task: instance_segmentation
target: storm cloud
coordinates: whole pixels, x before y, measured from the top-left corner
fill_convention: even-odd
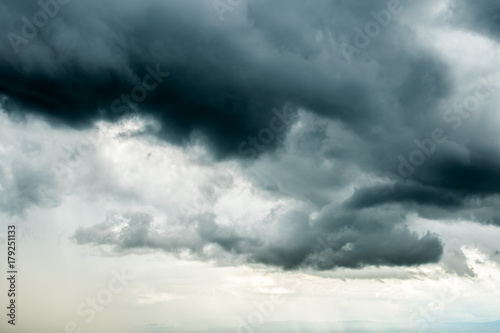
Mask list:
[[[409,266],[438,261],[443,253],[442,245],[436,235],[427,234],[421,237],[414,232],[410,232],[405,226],[398,223],[398,217],[380,214],[376,217],[349,215],[334,216],[333,212],[326,213],[316,220],[312,221],[302,212],[292,211],[274,221],[255,227],[221,226],[214,222],[214,214],[206,214],[190,217],[180,223],[153,225],[153,218],[145,213],[134,212],[122,214],[109,214],[106,221],[87,228],[80,228],[73,237],[80,244],[111,245],[117,253],[133,250],[147,250],[158,249],[177,254],[187,251],[197,259],[216,260],[230,256],[224,260],[233,263],[260,263],[280,267],[284,269],[312,268],[322,270],[340,267],[358,268],[367,265]]]
[[[184,1],[79,1],[59,2],[55,13],[29,37],[25,36],[42,5],[8,0],[1,5],[0,90],[6,97],[3,107],[12,119],[19,115],[38,115],[55,127],[63,123],[84,132],[103,120],[113,123],[136,116],[151,119],[159,125],[147,127],[134,136],[155,137],[154,145],[171,144],[187,151],[199,142],[210,153],[203,163],[214,166],[230,161],[236,162],[255,191],[263,191],[269,201],[290,200],[301,205],[297,209],[290,205],[282,215],[270,214],[254,225],[224,225],[208,210],[197,216],[187,215],[153,230],[150,225],[156,217],[141,213],[125,215],[127,229],[119,229],[114,218],[78,230],[73,238],[80,244],[112,245],[118,253],[150,248],[178,254],[188,251],[198,259],[258,263],[289,269],[310,268],[324,270],[339,267],[360,268],[367,265],[409,266],[440,261],[444,246],[432,229],[422,235],[410,230],[406,217],[411,214],[428,219],[456,220],[466,218],[481,224],[500,225],[496,207],[500,188],[500,151],[498,145],[498,107],[500,82],[496,66],[477,66],[460,75],[455,68],[460,67],[427,41],[436,38],[431,32],[450,28],[479,34],[496,46],[499,34],[498,6],[494,1],[470,2],[450,0],[432,20],[427,14],[436,11],[432,1],[263,1],[246,1],[221,15],[211,1],[192,3]],[[50,175],[38,178],[23,164],[7,182],[11,214],[18,214],[41,200],[35,189],[41,186],[57,189]],[[107,192],[116,200],[136,200],[144,205],[151,204],[133,187],[93,184],[103,180],[97,176],[86,184]],[[1,168],[0,179],[7,179],[7,169]]]

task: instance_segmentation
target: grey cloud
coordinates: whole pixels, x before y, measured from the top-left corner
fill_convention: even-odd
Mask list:
[[[363,24],[371,19],[370,10],[386,8],[386,1],[375,1],[368,4],[347,4],[329,1],[313,2],[249,2],[245,20],[220,23],[208,2],[192,6],[180,1],[159,2],[151,0],[140,5],[111,1],[100,3],[74,1],[67,4],[53,20],[16,56],[5,38],[3,44],[0,88],[13,99],[7,106],[12,109],[21,102],[51,118],[60,119],[75,126],[88,125],[97,118],[115,119],[121,115],[110,110],[113,100],[126,93],[148,73],[144,68],[157,66],[170,74],[140,105],[141,112],[154,115],[163,125],[163,137],[181,144],[194,130],[203,131],[216,154],[235,155],[240,142],[267,126],[272,115],[271,110],[289,103],[329,118],[341,119],[360,135],[373,136],[371,122],[380,123],[389,103],[399,102],[409,116],[415,108],[428,107],[449,90],[446,75],[439,60],[410,45],[396,20],[360,60],[357,66],[347,66],[337,44],[343,38],[352,38],[354,26]],[[37,9],[8,1],[6,5],[14,12],[4,29],[21,28],[22,23],[14,20]],[[436,86],[434,98],[418,98],[426,92],[423,77],[429,77]],[[384,90],[393,92],[388,99],[373,87],[383,82]],[[374,58],[381,68],[375,71],[363,63]],[[393,54],[377,46],[386,43],[397,48]],[[85,12],[92,20],[82,18],[80,12]],[[326,36],[318,41],[318,32]],[[395,72],[394,67],[405,68]]]
[[[460,249],[455,249],[453,250],[448,250],[446,255],[443,256],[442,265],[449,271],[461,276],[474,277],[476,273],[467,265],[466,261],[466,257]]]
[[[299,214],[290,216],[288,222],[274,221],[270,230],[278,234],[285,230],[283,238],[257,233],[245,238],[236,230],[219,226],[207,217],[203,227],[187,220],[197,231],[178,225],[179,231],[158,239],[148,234],[148,218],[141,218],[132,243],[114,239],[117,248],[149,247],[175,251],[186,248],[203,257],[204,245],[216,244],[225,252],[256,262],[290,268],[311,264],[323,269],[340,266],[354,267],[370,264],[411,265],[438,260],[442,249],[439,240],[430,234],[419,237],[403,227],[399,215],[414,211],[429,218],[447,218],[470,217],[481,223],[499,224],[494,204],[499,191],[498,156],[494,112],[494,96],[481,102],[481,109],[458,129],[442,117],[462,89],[455,80],[454,65],[428,47],[420,45],[416,29],[406,24],[402,15],[395,18],[348,65],[340,47],[343,42],[354,43],[356,26],[362,28],[373,18],[371,11],[386,10],[388,1],[247,1],[238,16],[220,21],[210,2],[161,1],[149,0],[141,3],[111,0],[105,2],[72,0],[16,54],[6,38],[0,39],[0,90],[9,97],[5,106],[12,115],[20,109],[44,115],[51,123],[64,122],[77,128],[91,126],[96,119],[119,120],[124,112],[113,112],[111,104],[118,98],[127,110],[121,98],[139,84],[148,73],[148,66],[168,73],[137,107],[142,114],[154,117],[161,125],[161,130],[152,132],[167,141],[186,146],[198,134],[217,159],[238,158],[255,185],[267,190],[275,197],[289,197],[310,205],[310,209],[329,213],[311,221]],[[364,175],[386,182],[385,172],[397,173],[400,155],[406,158],[418,147],[414,140],[426,140],[436,128],[442,128],[447,137],[410,177],[391,188],[362,181]],[[470,3],[456,1],[450,11],[456,24],[496,38],[496,6],[493,1]],[[290,125],[262,150],[256,149],[260,157],[252,160],[238,153],[238,145],[269,126],[274,109],[290,111]],[[36,5],[4,0],[5,17],[0,26],[1,32],[22,31],[22,15],[30,15],[38,9]],[[309,242],[325,232],[340,245],[332,254],[315,251]],[[108,243],[99,236],[110,233],[106,224],[96,229],[79,231],[77,239],[82,243]],[[407,16],[428,15],[430,2],[400,1]],[[491,75],[483,68],[476,77]],[[347,199],[354,183],[358,189]],[[35,198],[27,189],[25,198]],[[386,208],[392,215],[380,214]],[[448,115],[459,117],[457,110]],[[493,95],[499,90],[490,87]]]
[[[0,209],[4,212],[14,215],[22,215],[32,206],[36,206],[48,208],[58,206],[61,201],[61,195],[58,188],[57,180],[52,173],[41,168],[24,163],[20,162],[11,165],[12,168],[8,167],[0,167],[0,180],[1,184],[0,191]]]
[[[359,209],[367,207],[371,207],[383,204],[392,203],[405,202],[416,203],[422,205],[433,205],[444,208],[451,207],[461,207],[463,198],[453,193],[449,193],[432,188],[419,185],[401,184],[395,184],[393,189],[386,185],[381,185],[370,187],[366,187],[358,190],[345,202],[346,206],[352,209]]]
[[[381,215],[373,219],[362,216],[331,216],[327,213],[317,220],[311,221],[304,213],[293,211],[266,224],[251,227],[218,225],[214,220],[214,214],[192,216],[182,222],[165,224],[157,228],[152,227],[152,216],[142,213],[109,214],[105,222],[86,228],[80,228],[73,237],[79,244],[112,245],[117,252],[125,252],[152,249],[161,250],[175,254],[188,251],[199,259],[220,261],[225,255],[230,257],[232,262],[259,263],[289,269],[310,268],[322,270],[344,267],[359,268],[368,265],[409,266],[438,261],[442,253],[442,245],[436,236],[429,233],[420,237],[398,221],[379,223],[380,218],[387,218]],[[218,246],[220,251],[209,251],[208,246]]]
[[[451,16],[450,20],[453,24],[488,36],[498,41],[500,37],[500,4],[494,0],[472,1],[456,0],[450,1],[450,8]]]

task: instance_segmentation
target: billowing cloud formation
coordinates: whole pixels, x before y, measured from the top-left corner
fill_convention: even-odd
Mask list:
[[[363,56],[378,57],[378,69],[362,63],[358,66],[347,66],[341,44],[352,37],[351,29],[357,24],[362,25],[374,18],[369,14],[372,9],[386,10],[386,0],[350,6],[340,1],[302,2],[279,2],[258,1],[245,3],[246,16],[221,22],[210,2],[204,2],[195,6],[181,1],[120,2],[111,0],[104,3],[74,1],[60,7],[56,16],[32,38],[14,48],[9,38],[2,39],[2,59],[0,89],[14,98],[39,109],[45,114],[75,125],[83,125],[99,117],[113,118],[137,108],[162,120],[164,137],[181,143],[194,131],[202,131],[214,146],[214,151],[224,155],[237,153],[238,145],[248,137],[269,126],[273,108],[281,109],[287,102],[324,116],[343,120],[355,131],[367,137],[374,136],[374,127],[392,114],[403,111],[403,119],[415,118],[412,111],[428,109],[450,89],[445,66],[434,56],[411,45],[395,20]],[[10,14],[1,29],[22,36],[24,24],[21,17],[30,17],[41,8],[12,1],[4,4]],[[396,52],[388,52],[379,47],[395,47]],[[81,18],[82,11],[92,20]],[[399,12],[409,4],[400,4]],[[155,87],[149,91],[141,85]],[[402,106],[390,108],[395,102]],[[406,70],[395,71],[396,66]]]
[[[490,37],[498,40],[500,37],[500,4],[494,0],[487,0],[478,2],[474,2],[461,0],[453,0],[451,3],[452,14],[451,19],[452,22],[465,28],[485,34]]]
[[[214,214],[197,215],[175,224],[154,224],[151,216],[144,213],[109,214],[105,222],[86,228],[80,228],[74,236],[78,243],[100,245],[111,244],[118,251],[149,249],[158,249],[177,254],[187,251],[197,258],[208,259],[218,259],[228,254],[232,262],[240,262],[261,263],[291,269],[310,267],[322,270],[338,267],[361,267],[367,265],[402,265],[406,266],[438,261],[443,251],[440,241],[429,233],[422,237],[402,226],[394,227],[395,217],[381,214],[375,218],[367,216],[331,216],[332,212],[327,212],[313,222],[306,215],[296,211],[292,211],[267,224],[252,227],[244,226],[223,226],[216,223]]]
[[[440,38],[449,29],[472,31],[496,44],[498,33],[495,2],[433,1],[247,1],[221,15],[210,1],[193,4],[187,2],[148,0],[140,3],[111,0],[104,2],[74,0],[58,6],[58,12],[29,36],[29,21],[35,20],[40,5],[6,1],[0,26],[6,37],[0,41],[0,90],[8,97],[5,106],[11,115],[22,110],[41,114],[52,123],[62,121],[76,127],[89,126],[99,119],[116,120],[133,112],[152,117],[160,126],[144,130],[187,150],[194,141],[209,149],[217,162],[236,159],[254,186],[267,192],[271,200],[292,199],[303,204],[304,212],[281,216],[265,227],[254,228],[247,234],[235,227],[223,227],[213,218],[204,216],[205,223],[192,230],[186,226],[195,224],[190,217],[180,221],[179,232],[156,239],[148,231],[148,222],[139,223],[130,243],[108,236],[110,223],[79,231],[76,238],[80,243],[114,244],[119,248],[158,248],[174,252],[186,249],[202,257],[207,246],[214,243],[221,251],[249,261],[289,268],[308,266],[324,269],[340,266],[357,267],[370,264],[411,265],[439,260],[443,248],[438,239],[430,233],[420,238],[405,228],[404,216],[413,212],[423,218],[449,220],[466,219],[481,223],[499,225],[498,207],[500,154],[498,139],[500,83],[497,63],[476,58],[473,65],[461,63],[448,55],[455,39]],[[25,191],[26,195],[14,212],[21,211],[38,199],[22,181],[11,182],[8,192]],[[312,244],[322,235],[331,240],[328,251],[317,250]],[[27,169],[18,169],[27,174],[25,181],[36,182]],[[127,193],[128,197],[141,197],[136,193]]]

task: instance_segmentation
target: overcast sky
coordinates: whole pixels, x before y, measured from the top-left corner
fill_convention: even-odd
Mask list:
[[[500,129],[500,2],[493,0],[472,1],[240,0],[193,1],[53,0],[30,1],[2,0],[0,6],[0,241],[5,252],[7,224],[18,224],[19,295],[18,328],[25,332],[63,332],[72,330],[86,332],[171,332],[168,327],[197,328],[231,327],[234,332],[254,332],[266,322],[296,320],[315,322],[361,320],[399,323],[419,329],[435,321],[484,322],[500,319],[500,245]],[[118,293],[113,286],[125,272],[130,275]],[[259,304],[274,304],[268,314]],[[0,327],[17,332],[2,319]],[[86,303],[97,296],[97,309]]]

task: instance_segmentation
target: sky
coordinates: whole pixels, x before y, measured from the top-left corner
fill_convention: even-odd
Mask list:
[[[274,323],[307,322],[309,332],[326,332],[333,321],[347,333],[349,321],[396,324],[417,333],[444,322],[486,323],[500,320],[500,215],[498,209],[500,189],[500,5],[499,1],[429,0],[316,0],[219,0],[211,1],[151,0],[42,0],[38,2],[3,0],[0,4],[0,242],[4,271],[7,276],[8,226],[16,225],[16,325],[9,324],[4,313],[0,326],[1,332],[129,332],[150,333],[182,331],[259,332]],[[2,304],[9,305],[7,278],[0,281]]]

